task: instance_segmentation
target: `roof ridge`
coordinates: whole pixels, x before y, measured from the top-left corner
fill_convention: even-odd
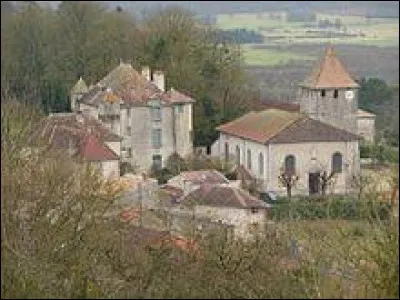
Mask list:
[[[306,116],[300,113],[296,112],[287,112],[290,113],[296,114],[299,116],[295,119],[291,120],[281,128],[274,134],[269,137],[268,138],[264,143],[264,144],[266,143],[275,137],[281,132],[296,122],[304,118],[308,116]]]
[[[229,186],[231,187],[225,187],[223,188],[228,188],[232,190],[236,196],[236,197],[239,201],[243,208],[247,207],[246,201],[243,198],[241,194],[240,196],[239,189],[234,187],[233,187]]]

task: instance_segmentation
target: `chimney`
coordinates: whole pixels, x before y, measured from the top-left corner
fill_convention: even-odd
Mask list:
[[[161,71],[154,71],[153,76],[153,81],[154,83],[160,90],[164,92],[165,90],[165,82],[164,73]]]
[[[142,69],[142,76],[144,76],[147,80],[148,81],[152,80],[151,79],[150,73],[150,69],[149,66],[144,66]]]

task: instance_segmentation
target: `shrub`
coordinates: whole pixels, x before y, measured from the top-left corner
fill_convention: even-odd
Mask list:
[[[388,220],[390,216],[390,205],[384,202],[360,201],[352,198],[334,197],[321,201],[317,201],[317,199],[300,198],[300,200],[291,202],[290,201],[280,200],[273,206],[270,212],[271,218],[278,220],[290,219],[309,220],[323,219],[327,218],[334,219],[352,220],[363,219],[369,219]]]

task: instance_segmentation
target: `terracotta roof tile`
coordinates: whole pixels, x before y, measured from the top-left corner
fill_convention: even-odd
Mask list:
[[[109,142],[114,141],[121,141],[122,138],[103,125],[100,121],[90,115],[78,113],[58,113],[49,115],[44,121],[39,129],[41,131],[41,135],[44,136],[49,134],[49,129],[57,125],[63,125],[72,129],[83,130],[85,131],[90,130],[92,134],[101,140]]]
[[[84,139],[79,150],[79,153],[82,158],[88,161],[98,161],[115,160],[119,159],[118,155],[113,151],[104,143],[100,141],[94,136],[92,134],[88,134]]]
[[[304,82],[300,84],[302,86],[319,89],[324,88],[354,88],[359,86],[353,79],[349,73],[336,56],[332,47],[328,47],[326,51],[324,57],[316,64],[311,73]]]
[[[218,184],[229,183],[229,180],[221,173],[216,170],[200,170],[196,171],[186,171],[182,172],[177,176],[182,176],[183,180],[188,181],[194,183],[199,183]]]
[[[263,101],[265,102],[261,102],[258,104],[257,111],[274,108],[288,111],[292,111],[299,112],[300,110],[300,104],[295,103],[291,103],[275,101]]]
[[[202,205],[220,207],[245,208],[266,208],[270,207],[267,204],[253,196],[252,196],[247,192],[241,189],[227,185],[216,185],[204,184],[197,189],[192,192],[185,197],[184,202]]]
[[[232,135],[262,143],[285,143],[325,141],[347,141],[360,139],[359,136],[320,121],[312,119],[300,113],[274,109],[269,109],[261,112],[252,112],[244,116],[226,124],[219,126],[216,130]]]
[[[258,112],[251,112],[233,121],[217,127],[217,130],[229,134],[248,139],[253,140],[257,142],[264,143],[274,136],[287,126],[303,116],[297,113],[274,109],[269,109]]]
[[[348,141],[361,139],[361,137],[355,134],[349,132],[345,130],[337,128],[323,122],[306,117],[297,120],[293,123],[288,126],[281,131],[274,137],[269,140],[269,143],[292,143],[315,142],[329,142]]]
[[[106,76],[98,82],[98,84],[86,93],[80,101],[81,102],[93,106],[97,106],[104,101],[115,102],[117,98],[127,105],[138,106],[145,105],[150,100],[155,99],[159,99],[163,101],[165,105],[169,105],[181,103],[191,103],[196,101],[182,92],[175,91],[172,87],[170,90],[163,92],[152,82],[150,82],[129,64],[121,63]],[[108,93],[106,89],[111,89],[113,93]]]

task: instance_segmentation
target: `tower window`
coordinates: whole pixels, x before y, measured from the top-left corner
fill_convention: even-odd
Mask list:
[[[324,90],[321,90],[321,97],[325,97],[326,93],[326,90],[322,89]]]
[[[338,91],[336,88],[334,91],[334,98],[338,98]]]

